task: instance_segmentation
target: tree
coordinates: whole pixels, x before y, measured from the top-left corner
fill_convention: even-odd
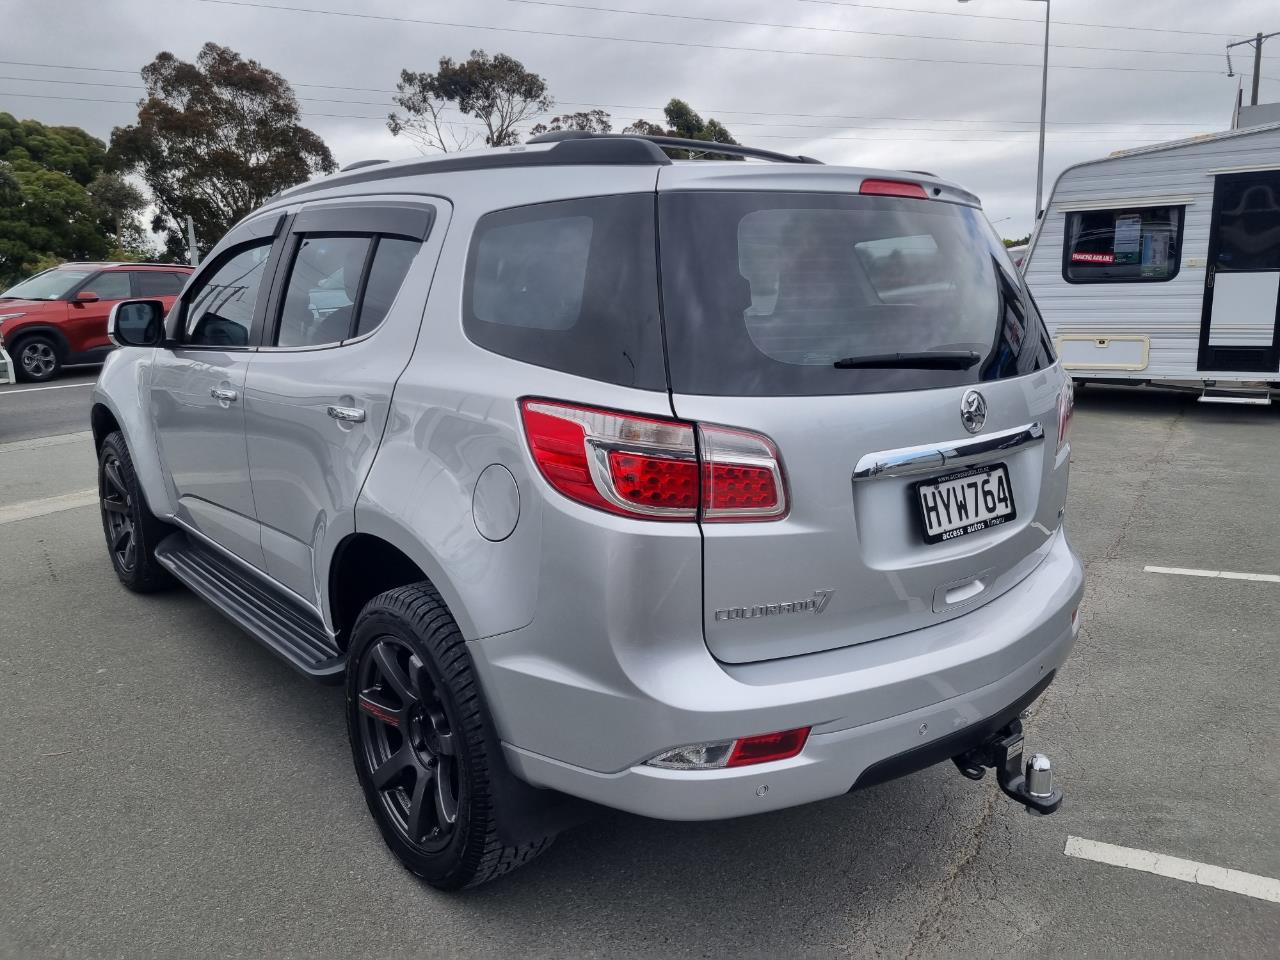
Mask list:
[[[279,191],[319,173],[333,172],[337,167],[324,140],[300,123],[300,110],[292,88],[279,74],[222,46],[206,42],[193,65],[163,51],[141,71],[148,95],[140,104],[137,124],[112,130],[111,155],[122,171],[139,173],[158,209],[150,228],[164,237],[169,258],[188,259],[183,229],[187,215],[193,218],[201,254],[206,251],[234,224]]]
[[[637,120],[622,132],[653,136],[667,136],[729,144],[738,143],[720,122],[714,119],[703,120],[685,101],[673,97],[663,111],[669,126],[665,129],[649,121]],[[704,159],[708,157],[738,159],[743,159],[734,155],[716,154],[712,151],[699,151],[666,149],[669,155],[684,159]]]
[[[581,131],[604,134],[611,132],[612,124],[608,113],[600,108],[587,111],[553,117],[545,123],[540,123],[531,128],[530,136],[538,136],[546,133],[568,131]]]
[[[405,134],[421,148],[447,152],[469,148],[482,136],[466,120],[446,118],[445,112],[452,109],[465,117],[474,117],[485,130],[483,141],[487,146],[504,146],[519,143],[519,126],[538,113],[550,110],[554,103],[543,78],[525,68],[520,61],[501,53],[491,57],[482,50],[473,50],[469,59],[459,63],[448,57],[441,58],[437,73],[403,71],[393,99],[403,112],[388,114],[388,128],[393,135]]]
[[[6,286],[46,265],[69,259],[102,259],[111,247],[99,211],[86,187],[102,170],[106,162],[106,145],[77,127],[50,127],[33,120],[18,120],[10,114],[0,112],[0,286]]]
[[[1006,248],[1018,246],[1023,246],[1029,244],[1030,240],[1030,233],[1026,236],[1018,239],[1003,239],[1003,243]]]
[[[104,172],[98,174],[86,189],[112,241],[112,259],[143,259],[148,255],[145,233],[139,221],[139,215],[145,210],[147,203],[145,195],[118,173]]]

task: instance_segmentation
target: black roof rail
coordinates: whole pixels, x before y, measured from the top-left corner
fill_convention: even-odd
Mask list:
[[[339,172],[347,172],[371,166],[389,162],[385,159],[367,159],[351,163],[341,168]]]
[[[631,134],[603,134],[584,131],[557,131],[540,135],[530,139],[529,143],[565,142],[569,141],[625,139],[642,140],[664,148],[688,150],[711,154],[768,160],[773,162],[822,164],[819,160],[805,156],[791,155],[738,144],[725,144],[717,142],[659,135]]]
[[[355,165],[349,165],[350,174],[343,172],[279,192],[271,200],[365,182],[440,173],[519,167],[574,165],[667,165],[672,162],[658,147],[642,138],[626,136],[606,136],[590,139],[577,136],[555,138],[560,141],[550,148],[525,151],[522,146],[467,154],[445,154],[408,163],[365,165],[366,169],[354,170]]]

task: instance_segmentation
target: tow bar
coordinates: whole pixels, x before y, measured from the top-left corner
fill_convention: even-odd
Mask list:
[[[995,734],[993,738],[980,746],[953,758],[953,762],[964,776],[975,781],[984,778],[987,766],[995,768],[999,787],[1007,796],[1024,805],[1029,814],[1048,815],[1057,811],[1063,800],[1062,791],[1054,787],[1050,760],[1045,754],[1035,753],[1024,763],[1024,741],[1021,719],[1014,719],[1010,724]]]

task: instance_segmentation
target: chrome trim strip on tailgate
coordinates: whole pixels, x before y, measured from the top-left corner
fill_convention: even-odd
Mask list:
[[[858,481],[881,477],[895,477],[923,473],[931,473],[947,467],[959,467],[974,463],[996,454],[1042,440],[1044,436],[1043,425],[1038,421],[1022,426],[981,437],[936,444],[929,444],[867,454],[858,461],[853,473],[853,480]]]

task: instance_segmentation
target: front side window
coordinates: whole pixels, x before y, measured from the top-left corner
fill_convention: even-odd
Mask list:
[[[1167,281],[1177,275],[1180,265],[1180,249],[1185,206],[1166,206],[1109,210],[1071,212],[1067,213],[1063,271],[1065,280],[1075,283]]]
[[[130,298],[131,292],[129,273],[122,271],[101,272],[85,284],[81,291],[95,293],[101,300],[120,300]]]
[[[610,383],[645,389],[664,389],[666,385],[658,297],[653,194],[591,197],[537,204],[489,213],[478,221],[471,245],[464,288],[464,330],[469,339],[485,349],[520,361]]]
[[[266,239],[241,248],[223,261],[218,267],[200,278],[186,299],[185,342],[192,345],[227,347],[243,347],[248,345],[255,311],[273,241]]]

